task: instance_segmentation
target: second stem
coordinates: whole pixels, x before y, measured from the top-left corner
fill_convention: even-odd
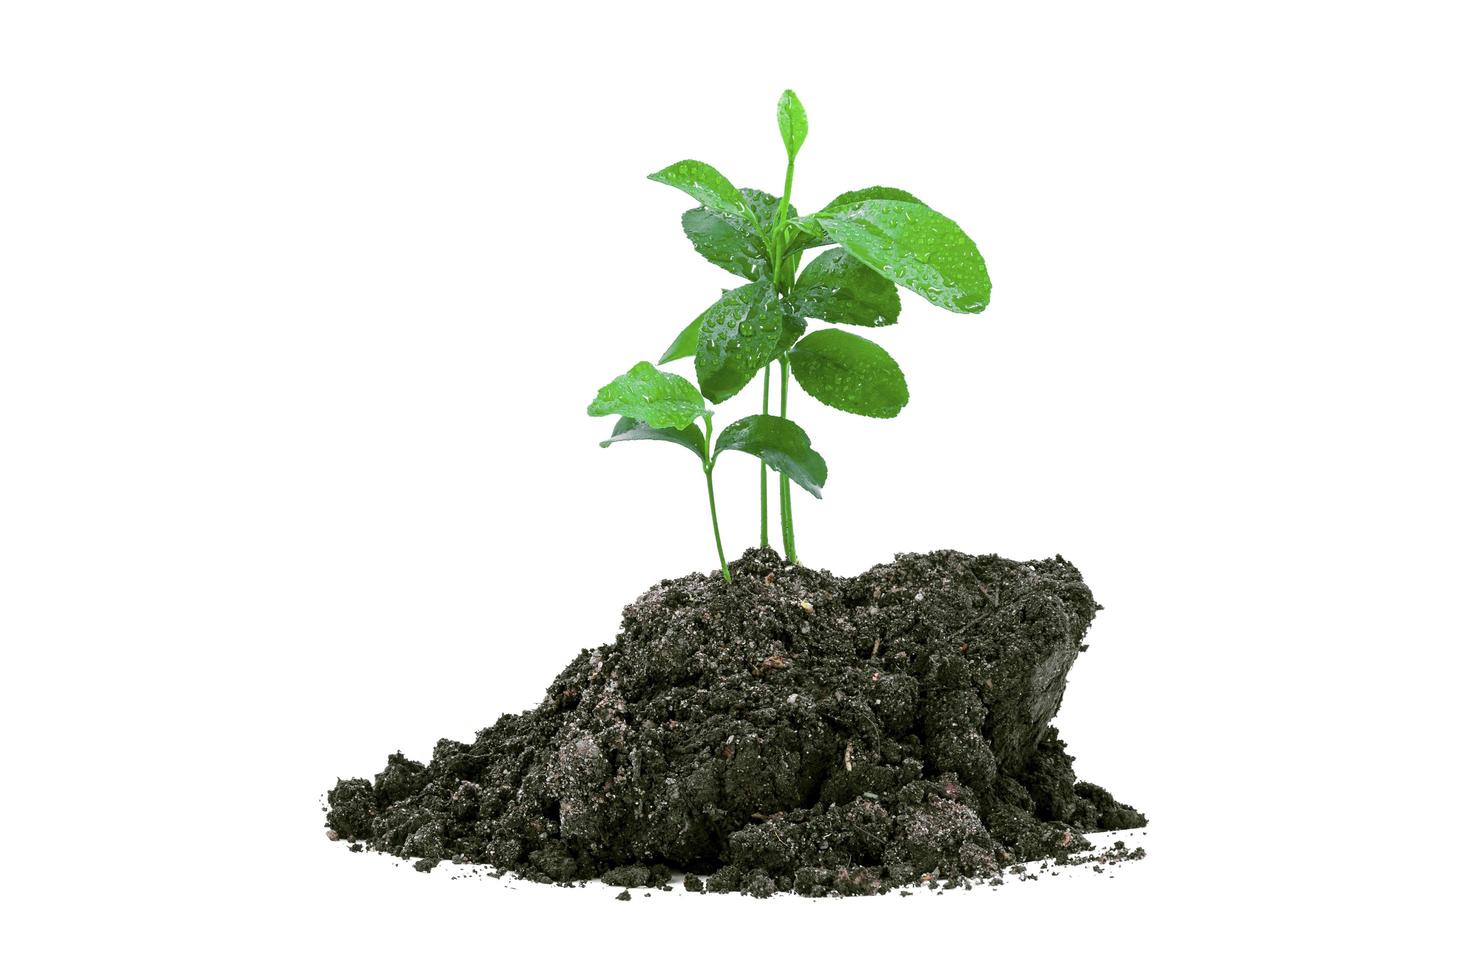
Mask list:
[[[722,575],[726,582],[732,581],[723,549],[718,521],[712,473],[714,464],[710,452],[710,444],[713,440],[712,425],[710,419],[707,415],[704,420],[706,432],[703,469],[706,480],[713,533],[720,562]]]
[[[768,515],[768,466],[762,459],[760,466],[760,548],[769,548]],[[771,371],[769,362],[765,367],[762,406],[762,414],[769,414],[769,406]]]
[[[783,544],[787,560],[794,564],[799,563],[796,550],[789,478],[783,473],[780,479],[780,498]],[[780,357],[781,366],[780,417],[786,419],[789,381],[789,363],[784,353]]]

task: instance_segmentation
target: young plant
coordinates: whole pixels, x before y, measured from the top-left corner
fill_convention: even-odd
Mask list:
[[[821,463],[803,432],[787,419],[790,378],[820,402],[842,411],[874,418],[895,418],[910,398],[902,370],[881,345],[836,327],[806,333],[809,319],[870,329],[894,324],[900,314],[900,285],[943,309],[976,314],[988,305],[991,286],[983,257],[958,225],[904,190],[879,186],[843,193],[813,215],[801,216],[791,202],[795,161],[808,133],[807,112],[790,89],[778,100],[777,121],[787,158],[782,196],[736,187],[716,169],[698,160],[684,160],[649,176],[687,193],[699,204],[682,216],[683,229],[699,255],[748,282],[725,292],[683,330],[660,358],[661,365],[692,356],[699,388],[644,361],[600,392],[589,413],[623,415],[605,445],[634,438],[677,442],[697,452],[705,468],[717,545],[719,540],[712,481],[713,462],[723,448],[737,448],[760,457],[761,546],[769,546],[768,468],[779,472],[782,542],[788,561],[797,561],[790,488],[792,480],[815,494],[825,480],[825,463],[817,480],[796,477],[788,450],[800,447]],[[763,374],[761,413],[732,424],[708,452],[711,419],[702,399],[717,405],[739,394],[757,374]],[[700,412],[658,421],[630,412],[676,395],[679,400],[699,399]],[[636,399],[603,398],[637,371],[645,387]],[[779,372],[779,414],[770,414],[772,367]],[[704,418],[705,433],[694,427],[695,418]]]

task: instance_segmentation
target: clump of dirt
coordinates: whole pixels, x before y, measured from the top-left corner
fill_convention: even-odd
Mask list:
[[[1023,562],[947,551],[903,556],[851,579],[786,563],[770,550],[752,550],[730,566],[733,582],[700,573],[662,582],[627,607],[615,642],[582,653],[555,679],[540,705],[481,730],[472,744],[442,739],[427,766],[395,753],[375,779],[341,779],[328,794],[327,825],[335,836],[410,859],[423,871],[443,860],[489,864],[538,881],[563,883],[598,878],[626,888],[667,885],[671,868],[708,876],[699,891],[859,896],[935,879],[989,878],[1017,862],[1067,859],[1090,847],[1082,833],[1143,826],[1146,818],[1096,785],[1077,781],[1063,743],[1050,723],[1098,605],[1074,566],[1061,558]]]

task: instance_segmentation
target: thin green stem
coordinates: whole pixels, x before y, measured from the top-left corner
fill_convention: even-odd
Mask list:
[[[782,523],[783,547],[787,560],[794,564],[798,563],[795,550],[794,530],[792,520],[791,500],[789,479],[783,476],[780,483],[780,506]]]
[[[763,459],[760,466],[760,548],[769,548],[768,509],[768,468]],[[769,414],[769,407],[771,372],[770,363],[765,366],[762,405],[762,414]]]
[[[789,478],[783,474],[780,481],[780,496],[783,544],[787,560],[794,564],[799,563],[796,551],[790,484]],[[787,408],[789,381],[789,363],[784,353],[781,358],[780,417],[785,418],[787,414]]]
[[[712,526],[714,537],[723,577],[727,582],[732,581],[722,544],[718,521],[716,502],[713,483],[713,461],[710,457],[710,444],[712,440],[712,427],[710,419],[707,415],[705,419],[706,437],[704,473],[705,473]]]
[[[789,156],[785,177],[783,195],[778,209],[777,220],[773,233],[773,237],[778,237],[785,226],[791,193],[794,174],[794,157]]]
[[[713,532],[721,567],[722,575],[727,582],[732,581],[722,545],[717,515],[712,475],[713,467],[709,465],[705,472]]]
[[[768,243],[773,279],[782,296],[787,293],[785,265],[788,259],[784,251],[787,241],[785,231],[794,174],[794,155],[789,155],[783,192],[778,210],[776,223]],[[780,479],[780,507],[782,526],[783,547],[788,561],[798,563],[795,543],[789,478],[783,474]],[[784,352],[781,356],[780,418],[786,418],[789,382],[789,363]],[[762,484],[763,494],[763,544],[765,540],[764,509],[765,473],[763,464]],[[769,365],[767,365],[767,395],[769,387]]]

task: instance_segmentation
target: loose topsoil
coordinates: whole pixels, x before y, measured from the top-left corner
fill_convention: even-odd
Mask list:
[[[1098,606],[1074,566],[1061,558],[1023,562],[947,551],[905,555],[851,579],[786,563],[770,550],[752,550],[730,566],[733,582],[701,573],[661,582],[625,609],[621,633],[611,644],[584,651],[554,680],[540,706],[483,729],[471,744],[443,738],[426,766],[395,753],[375,779],[341,779],[328,794],[330,835],[415,860],[422,871],[443,860],[489,864],[534,880],[564,883],[597,878],[628,888],[664,883],[673,869],[689,872],[688,887],[761,895],[792,890],[805,895],[869,894],[916,882],[991,876],[1010,864],[1046,858],[1063,861],[1089,847],[1082,833],[1144,826],[1145,818],[1097,785],[1077,781],[1063,743],[1050,723]]]

